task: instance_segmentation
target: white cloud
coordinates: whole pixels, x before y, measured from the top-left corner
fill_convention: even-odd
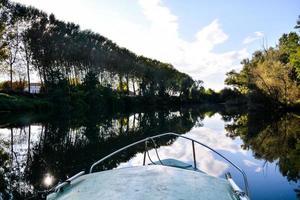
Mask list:
[[[257,31],[253,33],[258,37],[263,37],[264,35],[265,34],[259,31]]]
[[[254,35],[248,36],[244,39],[243,44],[248,44],[253,43],[253,42],[258,40],[264,37],[264,33],[260,32],[261,31],[257,31],[252,34]]]
[[[230,37],[222,30],[218,19],[213,20],[212,22],[198,31],[195,35],[195,40],[191,42],[186,41],[179,36],[178,29],[178,17],[172,14],[170,10],[162,4],[161,0],[150,1],[152,0],[139,0],[139,4],[140,4],[144,14],[151,24],[149,29],[150,35],[148,39],[150,45],[146,45],[142,51],[138,51],[143,54],[163,61],[172,63],[177,69],[190,75],[195,79],[203,79],[207,86],[216,89],[222,89],[225,77],[225,73],[231,69],[235,68],[239,68],[239,61],[249,55],[246,49],[242,49],[237,51],[232,51],[221,53],[215,53],[214,49],[217,45],[225,42]],[[212,81],[212,75],[220,77]]]
[[[164,5],[162,0],[139,0],[130,3],[135,4],[134,8],[138,7],[134,12],[136,16],[130,18],[125,14],[112,5],[117,2],[112,1],[111,5],[106,1],[98,1],[92,0],[88,1],[78,0],[73,1],[67,0],[62,2],[59,0],[46,1],[30,0],[18,0],[16,1],[34,5],[57,15],[57,18],[78,23],[84,28],[89,28],[111,39],[121,46],[123,46],[138,54],[140,54],[166,62],[173,64],[177,69],[190,75],[195,79],[199,79],[204,80],[205,85],[214,89],[221,89],[224,85],[225,73],[232,69],[240,69],[240,60],[248,56],[247,49],[234,50],[220,53],[215,53],[215,48],[228,40],[229,36],[222,30],[220,22],[216,19],[199,29],[195,34],[194,41],[188,41],[181,37],[178,31],[180,27],[177,16],[167,7]],[[68,5],[69,9],[63,9],[67,6],[62,6],[61,3]],[[261,34],[257,31],[256,36]],[[130,10],[130,7],[125,8]]]

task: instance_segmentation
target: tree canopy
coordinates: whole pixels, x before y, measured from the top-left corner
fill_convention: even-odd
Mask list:
[[[276,104],[280,104],[286,106],[291,106],[299,103],[300,97],[300,37],[295,31],[287,34],[283,34],[279,40],[279,44],[275,47],[271,47],[267,49],[256,51],[253,55],[251,59],[246,59],[242,61],[243,68],[240,72],[232,71],[227,73],[227,77],[225,83],[237,89],[242,93],[246,94],[252,100],[259,99],[259,96],[264,98],[266,100],[271,101]]]
[[[6,45],[4,38],[4,33],[5,29],[3,16],[2,18],[1,16],[0,18],[0,62],[7,58]],[[2,10],[3,5],[2,4],[1,2],[0,4],[0,9]],[[2,16],[1,12],[0,10],[0,14]]]
[[[82,30],[79,25],[72,23],[60,21],[52,14],[48,15],[41,11],[31,7],[28,7],[8,1],[3,1],[2,16],[6,28],[4,32],[4,37],[9,45],[9,57],[6,64],[9,69],[12,84],[13,75],[17,72],[21,78],[25,79],[25,71],[27,75],[28,82],[30,82],[30,71],[36,71],[46,91],[53,85],[59,83],[62,79],[66,80],[71,84],[80,84],[88,72],[93,72],[99,79],[100,85],[117,90],[126,94],[143,95],[157,95],[162,96],[169,95],[186,95],[192,90],[194,83],[193,79],[189,76],[176,70],[171,64],[165,63],[152,59],[137,55],[125,48],[120,47],[112,41],[101,35],[88,30]]]

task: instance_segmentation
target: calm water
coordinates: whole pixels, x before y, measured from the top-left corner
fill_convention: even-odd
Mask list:
[[[167,132],[175,132],[195,139],[212,147],[226,156],[246,171],[249,180],[250,190],[252,199],[268,199],[277,200],[300,199],[300,186],[299,182],[300,176],[300,115],[290,113],[277,116],[270,116],[268,112],[265,116],[259,116],[254,114],[230,112],[224,110],[208,109],[198,109],[194,108],[177,111],[159,111],[124,114],[120,113],[113,115],[92,114],[91,116],[80,116],[68,117],[59,115],[55,116],[15,115],[2,114],[0,118],[0,190],[2,198],[6,199],[13,195],[15,199],[23,199],[34,196],[38,190],[44,190],[51,187],[59,181],[80,171],[87,168],[95,161],[115,150],[128,144],[151,135]],[[196,146],[196,157],[198,169],[214,176],[224,177],[224,173],[230,171],[237,183],[243,187],[242,177],[222,159],[201,147]],[[172,137],[168,137],[156,141],[159,146],[158,152],[161,158],[174,158],[193,164],[191,143],[183,139]],[[120,167],[142,165],[144,146],[140,145],[114,157],[109,161],[100,166],[96,170],[110,169]],[[156,161],[156,157],[153,148],[149,155]]]

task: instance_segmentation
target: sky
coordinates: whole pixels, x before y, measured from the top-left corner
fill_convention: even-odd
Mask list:
[[[120,46],[125,47],[138,55],[142,55],[172,64],[179,71],[189,74],[194,80],[204,80],[204,86],[217,90],[224,88],[225,73],[233,69],[240,70],[242,66],[240,64],[241,60],[248,57],[256,50],[275,45],[282,34],[293,31],[300,12],[300,0],[207,0],[110,0],[14,0],[25,5],[31,5],[48,13],[53,13],[58,19],[79,24],[82,29],[89,29],[102,35],[114,41]]]

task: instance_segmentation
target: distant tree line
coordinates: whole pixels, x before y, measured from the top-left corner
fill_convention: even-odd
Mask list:
[[[1,48],[0,55],[2,59],[1,69],[3,73],[9,74],[9,84],[11,89],[13,88],[14,80],[26,80],[29,86],[33,71],[37,73],[43,86],[44,92],[49,92],[49,90],[64,81],[71,85],[78,85],[82,83],[87,74],[93,74],[98,80],[101,86],[110,88],[126,95],[138,96],[179,96],[188,98],[192,95],[198,95],[203,89],[201,81],[195,81],[189,76],[176,70],[171,64],[164,63],[156,60],[137,55],[127,49],[119,47],[117,44],[99,34],[93,32],[89,30],[81,30],[79,26],[73,23],[67,23],[56,19],[53,14],[49,15],[32,7],[28,7],[5,0],[1,1]]]

